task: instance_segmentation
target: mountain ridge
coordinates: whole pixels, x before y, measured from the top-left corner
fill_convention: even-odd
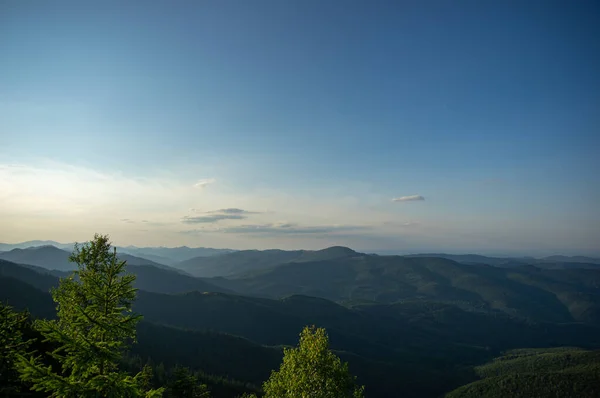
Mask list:
[[[227,363],[236,363],[235,369],[237,377],[251,377],[243,370],[245,366],[256,366],[262,372],[272,369],[276,351],[263,351],[266,346],[294,345],[299,331],[304,325],[313,324],[327,329],[333,350],[347,360],[361,382],[367,384],[370,396],[379,397],[394,396],[399,390],[407,397],[435,397],[474,380],[463,368],[485,362],[502,350],[528,346],[579,345],[592,348],[600,347],[600,330],[593,326],[575,322],[563,323],[539,322],[517,318],[497,310],[483,309],[479,311],[461,309],[452,303],[437,303],[426,300],[405,300],[392,303],[379,303],[343,305],[321,298],[302,295],[293,295],[278,299],[259,298],[221,292],[202,293],[197,291],[169,294],[139,290],[133,309],[145,317],[144,330],[140,335],[139,356],[177,362],[176,353],[190,366],[212,366],[220,372],[228,372],[227,364],[219,365],[214,363],[227,357]],[[38,268],[32,269],[12,263],[0,262],[14,272],[10,274],[0,272],[0,299],[20,309],[28,308],[35,314],[47,315],[54,310],[50,295],[28,283],[43,287],[59,280]],[[212,352],[222,358],[203,361],[199,351],[186,344],[210,345],[209,336],[214,336],[213,343],[227,335],[242,337],[240,349],[273,356],[268,365],[251,362],[226,348]],[[449,273],[479,267],[462,265],[449,260],[437,259],[433,266],[446,267]],[[285,267],[323,266],[327,261],[309,263],[289,263]],[[589,274],[586,270],[574,271],[556,271],[578,280],[578,273]],[[374,261],[372,257],[357,257],[349,262]],[[420,259],[404,259],[417,270]],[[504,269],[486,267],[495,272],[509,272]],[[347,259],[338,262],[351,268]],[[129,266],[135,274],[137,266]],[[170,272],[155,268],[155,272]]]
[[[66,271],[72,271],[76,269],[76,265],[68,260],[72,252],[57,247],[53,245],[42,245],[23,249],[17,248],[4,252],[0,252],[0,258],[12,262],[33,265],[51,270]],[[127,261],[128,265],[148,265],[169,270],[180,273],[185,272],[179,269],[155,262],[145,258],[139,257],[124,253],[117,253],[118,260]]]
[[[528,265],[517,268],[504,268],[485,265],[465,264],[441,258],[391,256],[359,256],[348,258],[310,262],[290,262],[273,267],[235,275],[225,278],[209,279],[215,284],[248,295],[276,298],[297,294],[319,297],[338,302],[372,302],[389,303],[409,299],[424,299],[451,302],[475,309],[500,310],[510,315],[541,320],[568,322],[576,320],[600,323],[600,269],[543,269]]]
[[[141,265],[127,265],[127,271],[136,274],[136,280],[134,283],[134,287],[152,292],[169,294],[176,293],[184,293],[190,291],[209,291],[227,293],[233,293],[231,290],[218,286],[212,284],[208,281],[150,265],[145,264]],[[20,264],[0,259],[0,276],[5,276],[19,279],[43,291],[47,291],[51,288],[57,286],[60,278],[65,277],[71,274],[70,272],[50,270],[45,268],[26,264]]]
[[[320,259],[330,259],[349,258],[358,255],[364,255],[346,247],[340,246],[333,246],[324,249],[312,251],[306,250],[297,250],[289,251],[276,249],[262,250],[250,250],[238,251],[217,256],[207,257],[196,257],[192,259],[173,265],[195,276],[210,277],[224,277],[265,269],[292,262],[308,262]]]

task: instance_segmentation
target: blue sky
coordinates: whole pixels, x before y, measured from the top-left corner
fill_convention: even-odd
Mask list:
[[[109,233],[118,244],[159,244],[251,248],[317,248],[340,243],[359,249],[432,250],[507,253],[599,253],[600,231],[600,25],[600,8],[596,1],[256,1],[153,1],[133,2],[1,1],[0,6],[0,180],[2,186],[0,240],[10,242],[30,239],[83,240],[95,231]],[[241,209],[240,218],[205,218],[226,209]],[[425,200],[392,202],[393,198],[421,195]]]

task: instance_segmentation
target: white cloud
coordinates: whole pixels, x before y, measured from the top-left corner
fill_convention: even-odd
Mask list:
[[[268,224],[243,225],[219,228],[219,232],[239,234],[249,234],[282,235],[287,235],[292,234],[296,235],[311,234],[334,234],[340,232],[363,231],[371,229],[371,226],[349,225],[320,225],[304,226],[292,223],[272,223]]]
[[[243,215],[235,214],[213,214],[215,215],[195,216],[186,216],[182,218],[182,223],[188,224],[209,223],[214,223],[223,220],[239,220],[247,218]]]
[[[416,227],[420,225],[420,223],[415,221],[402,221],[400,222],[396,221],[387,221],[383,223],[384,226],[399,227]]]
[[[394,202],[398,202],[417,201],[424,201],[425,199],[423,196],[419,195],[411,195],[409,196],[405,196],[394,198],[391,200]]]
[[[216,181],[216,179],[212,178],[208,179],[203,179],[198,181],[193,185],[195,188],[199,188],[202,189],[206,187],[211,184],[214,184]]]
[[[212,214],[260,214],[260,212],[249,211],[237,208],[224,208],[226,209],[221,209],[207,212],[207,213]]]
[[[215,182],[215,178],[195,182],[166,171],[158,176],[143,177],[120,172],[101,171],[62,163],[37,161],[26,164],[3,164],[0,160],[0,241],[30,240],[43,238],[66,241],[87,240],[96,232],[107,233],[119,244],[232,247],[279,247],[279,243],[290,246],[307,247],[317,242],[322,237],[337,236],[343,244],[342,234],[373,233],[383,227],[382,223],[390,218],[390,214],[363,206],[360,201],[349,197],[342,200],[334,194],[286,192],[261,188],[240,190],[227,184],[212,186],[208,189],[200,189]],[[182,223],[204,233],[201,243],[194,234],[181,234]],[[265,238],[261,244],[247,243],[250,236]],[[287,237],[298,239],[293,245]],[[387,199],[379,197],[380,204]]]

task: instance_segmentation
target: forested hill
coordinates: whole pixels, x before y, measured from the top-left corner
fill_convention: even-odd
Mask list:
[[[33,265],[51,270],[71,272],[76,269],[76,265],[68,260],[71,254],[70,250],[58,248],[52,245],[46,245],[44,246],[37,246],[25,248],[16,248],[9,251],[0,252],[0,259],[16,263]],[[124,253],[119,253],[118,256],[121,261],[127,261],[129,266],[138,266],[145,265],[172,271],[179,273],[185,273],[179,269],[171,267],[151,260]]]
[[[138,344],[132,347],[127,360],[134,368],[144,357],[168,367],[182,364],[201,373],[208,384],[228,398],[244,391],[256,391],[281,359],[283,346],[295,344],[299,332],[305,325],[315,325],[328,331],[331,347],[341,358],[349,361],[351,370],[366,387],[367,397],[394,397],[401,390],[406,397],[437,397],[477,379],[472,367],[491,360],[508,350],[530,347],[580,346],[589,349],[600,348],[600,269],[584,266],[570,267],[526,264],[507,266],[467,263],[439,257],[366,255],[343,247],[334,247],[319,251],[244,251],[221,253],[211,257],[192,258],[188,270],[177,269],[129,255],[118,255],[128,261],[127,270],[137,276],[133,286],[139,289],[132,309],[145,317],[138,327]],[[0,256],[0,300],[41,318],[55,317],[55,309],[48,292],[74,265],[65,266],[69,253],[54,247],[6,251]],[[192,272],[224,275],[228,277],[201,278],[188,275]],[[35,264],[16,264],[1,257],[30,261]]]
[[[568,347],[551,349],[530,349],[512,350],[486,364],[475,368],[476,372],[482,379],[459,388],[446,395],[446,398],[496,398],[513,397],[518,398],[541,397],[590,398],[596,398],[600,389],[600,350],[590,351]]]
[[[542,269],[529,265],[513,268],[502,268],[485,265],[462,264],[448,259],[423,257],[413,258],[398,256],[354,256],[348,258],[309,262],[293,262],[266,269],[225,278],[214,278],[210,282],[242,294],[276,298],[297,294],[320,297],[339,302],[350,303],[392,303],[404,300],[431,300],[451,303],[466,309],[481,311],[500,311],[512,316],[539,321],[558,322],[584,322],[600,325],[600,269]]]
[[[267,269],[291,262],[304,262],[334,260],[345,259],[364,255],[346,247],[336,246],[316,251],[302,250],[291,251],[279,250],[247,250],[228,253],[210,257],[204,256],[197,257],[175,264],[174,266],[196,276],[206,277],[229,276]]]
[[[128,265],[128,271],[136,275],[136,279],[134,283],[135,287],[147,291],[162,293],[178,293],[194,291],[232,292],[228,289],[214,285],[205,280],[186,275],[172,270],[150,265]],[[46,291],[52,287],[58,285],[58,277],[65,277],[71,273],[64,271],[49,270],[45,268],[23,264],[18,264],[4,260],[0,260],[0,275],[10,276],[18,278],[42,290]]]
[[[221,289],[209,284],[197,284],[199,291],[175,294],[161,294],[161,289],[155,288],[154,292],[141,290],[133,308],[144,316],[145,322],[139,326],[139,345],[133,348],[132,354],[168,364],[181,363],[214,376],[234,378],[243,384],[259,385],[281,356],[281,350],[269,347],[294,344],[299,329],[308,324],[326,327],[331,337],[332,348],[349,361],[351,369],[367,387],[367,396],[385,397],[400,390],[408,397],[437,396],[473,379],[468,367],[487,361],[507,349],[564,345],[577,345],[591,348],[600,347],[600,330],[590,325],[570,322],[536,321],[485,307],[476,310],[459,302],[441,302],[425,297],[383,302],[358,303],[344,306],[322,298],[300,295],[279,299],[256,298],[214,291]],[[57,284],[57,278],[44,269],[3,262],[0,266],[0,299],[18,308],[29,308],[35,316],[53,316],[53,304],[45,290]],[[446,265],[449,275],[465,267],[447,260],[413,259],[419,263],[429,261],[432,270]],[[158,274],[156,281],[168,282],[165,272],[172,278],[183,278],[179,282],[197,279],[155,268],[147,275]],[[155,286],[144,281],[148,268],[131,266],[129,271],[138,272],[139,286]],[[329,262],[286,264],[282,269],[306,266],[309,271],[316,263],[322,267]],[[405,278],[418,267],[413,263],[411,267],[389,275],[401,275]],[[565,283],[575,283],[582,275],[569,272]],[[329,280],[326,268],[319,283]],[[238,336],[243,339],[228,342],[228,336]],[[500,285],[504,279],[489,278]],[[248,358],[247,350],[256,353]],[[220,345],[212,344],[223,338]],[[465,272],[462,278],[468,278],[469,273]],[[593,278],[588,278],[587,283],[593,283]],[[346,263],[347,270],[354,269]]]

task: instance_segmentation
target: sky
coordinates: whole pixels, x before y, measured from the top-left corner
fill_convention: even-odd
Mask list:
[[[116,245],[197,246],[241,249],[292,248],[316,249],[342,244],[358,250],[393,250],[406,253],[429,251],[542,255],[558,253],[600,255],[600,15],[597,1],[486,1],[233,0],[211,1],[0,1],[0,242],[11,243],[42,238],[65,242],[89,240],[95,232],[109,234]]]

